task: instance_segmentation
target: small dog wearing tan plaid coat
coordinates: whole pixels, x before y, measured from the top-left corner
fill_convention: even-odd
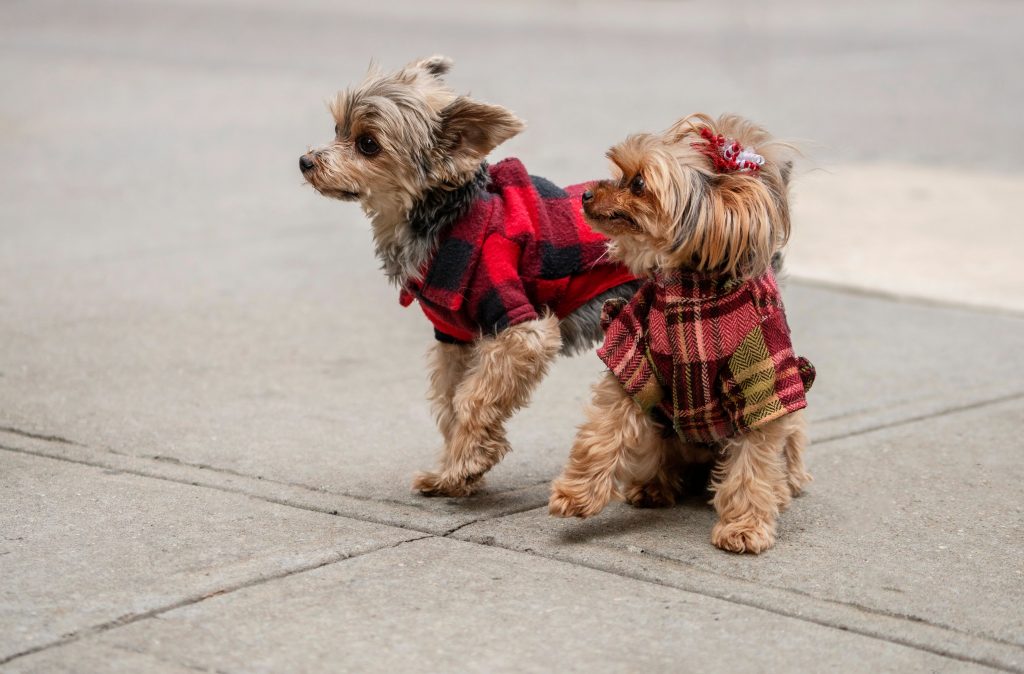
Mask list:
[[[615,496],[640,506],[672,504],[680,491],[685,464],[713,462],[711,489],[719,520],[712,530],[712,544],[729,551],[758,553],[774,545],[777,516],[810,479],[801,458],[807,440],[802,410],[815,373],[809,362],[795,355],[771,260],[788,239],[790,225],[787,194],[791,147],[774,141],[764,130],[741,118],[695,115],[679,121],[665,133],[634,135],[608,152],[619,175],[616,180],[604,180],[582,195],[584,212],[590,225],[612,238],[611,253],[647,282],[631,300],[609,300],[601,317],[607,334],[599,355],[610,371],[595,387],[588,418],[579,432],[563,475],[554,483],[549,506],[554,516],[594,516]]]

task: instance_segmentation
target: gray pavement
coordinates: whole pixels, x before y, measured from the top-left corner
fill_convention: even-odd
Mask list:
[[[1005,69],[1020,60],[1024,11],[1006,2],[881,4],[841,8],[792,2],[708,8],[687,3],[388,3],[71,0],[6,3],[0,18],[0,672],[553,671],[1024,671],[1024,396],[1024,276],[1012,251],[1020,236],[1021,83]],[[300,184],[296,156],[331,133],[322,99],[360,76],[372,55],[388,67],[435,51],[455,56],[454,86],[508,106],[531,122],[527,132],[499,151],[562,183],[604,175],[603,149],[629,131],[660,128],[690,110],[741,111],[787,137],[813,140],[798,203],[786,296],[795,342],[820,372],[812,397],[811,488],[782,518],[778,546],[759,558],[730,556],[709,546],[712,511],[697,499],[660,512],[614,506],[589,522],[551,520],[546,515],[547,484],[560,470],[600,361],[591,355],[562,361],[509,430],[514,449],[475,499],[424,499],[409,492],[411,473],[431,464],[440,444],[425,402],[424,353],[432,334],[416,309],[403,310],[376,268],[365,220],[355,207],[324,200]],[[750,59],[733,43],[755,45]]]

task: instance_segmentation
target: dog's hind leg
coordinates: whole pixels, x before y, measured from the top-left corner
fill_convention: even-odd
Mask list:
[[[428,396],[440,431],[446,445],[450,442],[452,429],[455,419],[453,400],[457,387],[465,377],[472,359],[473,351],[471,345],[436,342],[430,353],[430,383]]]
[[[803,409],[789,415],[790,433],[786,439],[784,447],[784,452],[787,468],[787,481],[792,496],[798,496],[802,493],[803,487],[813,479],[806,469],[803,460],[803,453],[808,441],[806,429],[806,421],[803,416]]]
[[[451,410],[442,465],[437,472],[423,473],[416,476],[412,487],[427,495],[467,496],[481,486],[483,475],[509,451],[503,425],[511,415],[527,403],[531,394],[562,346],[557,318],[549,316],[515,325],[500,332],[494,337],[481,339],[473,345],[465,375],[455,388],[451,400]],[[445,420],[439,415],[439,421],[444,434]]]

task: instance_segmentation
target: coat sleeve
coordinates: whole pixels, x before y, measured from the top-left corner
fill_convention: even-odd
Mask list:
[[[538,314],[527,294],[519,272],[521,249],[517,243],[499,234],[494,234],[485,239],[471,295],[473,302],[473,318],[484,334],[493,335],[508,327],[538,318]]]
[[[800,364],[793,355],[786,326],[781,311],[757,326],[748,333],[722,369],[719,378],[724,406],[736,430],[743,431],[756,428],[806,406],[804,395],[804,383],[801,377]]]
[[[650,303],[650,293],[653,286],[642,287],[629,302],[618,299],[609,300],[603,305],[601,321],[605,336],[604,342],[597,352],[599,356],[626,391],[644,411],[648,412],[662,403],[665,393],[646,346],[645,329]]]

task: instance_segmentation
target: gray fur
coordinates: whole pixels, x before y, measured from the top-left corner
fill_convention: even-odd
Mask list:
[[[446,230],[468,212],[473,203],[486,188],[490,180],[487,163],[483,163],[477,170],[472,179],[459,187],[443,186],[428,190],[411,208],[402,227],[401,236],[393,246],[377,246],[377,254],[389,279],[397,285],[402,286],[411,278],[417,277],[426,263],[436,252],[439,239]]]
[[[422,238],[426,238],[436,243],[441,233],[467,213],[474,201],[486,187],[490,179],[486,161],[477,170],[472,179],[463,185],[453,188],[447,186],[430,190],[410,209],[407,218],[408,225],[414,234]]]
[[[587,350],[605,339],[600,320],[603,306],[606,300],[620,298],[630,300],[643,283],[639,280],[625,283],[608,290],[593,298],[562,320],[559,325],[562,339],[561,355],[570,356]]]

